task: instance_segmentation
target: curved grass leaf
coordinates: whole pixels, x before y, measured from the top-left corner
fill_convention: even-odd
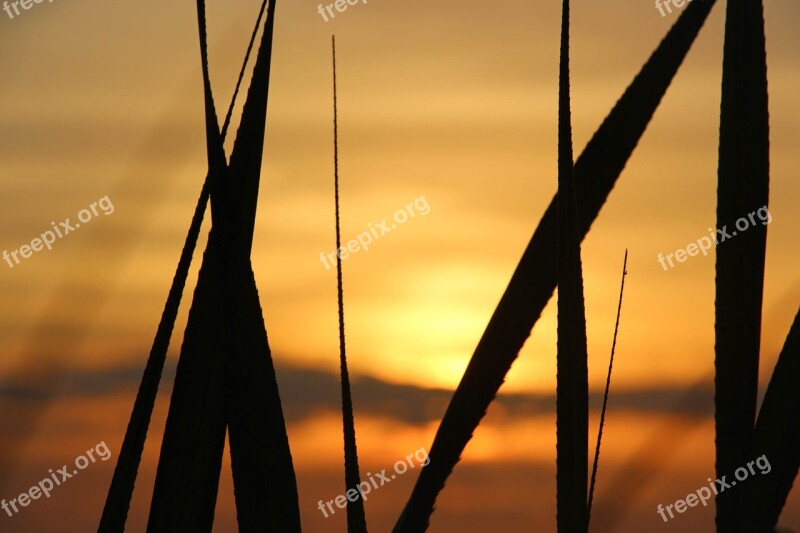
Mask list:
[[[590,523],[594,492],[596,481],[596,476],[598,469],[602,437],[609,394],[614,357],[620,318],[625,280],[627,273],[627,259],[628,253],[626,248],[624,259],[619,298],[609,364],[599,424],[598,434],[590,482],[587,510],[587,524]]]
[[[257,191],[263,147],[263,131],[265,120],[268,74],[275,1],[270,3],[268,19],[234,151],[229,178],[216,119],[207,68],[204,1],[198,0],[198,15],[203,63],[208,151],[213,225],[190,316],[175,382],[148,527],[153,531],[209,531],[212,525],[226,422],[230,430],[230,447],[239,526],[241,531],[261,531],[271,528],[288,531],[300,531],[296,483],[275,377],[249,255],[253,229],[246,224],[254,219],[255,201],[242,195]],[[233,160],[241,161],[241,167],[234,165]]]
[[[746,505],[746,531],[759,532],[773,532],[800,468],[800,310],[798,310],[774,370],[759,413],[754,435],[754,446],[751,460],[765,456],[772,470],[748,479]]]
[[[588,386],[588,371],[584,298],[573,159],[570,98],[569,61],[569,0],[562,0],[562,16],[559,87],[558,152],[558,198],[557,210],[558,232],[557,238],[558,280],[557,375],[556,412],[557,440],[556,447],[557,481],[557,528],[560,533],[578,533],[587,531]]]
[[[716,254],[715,351],[715,409],[717,478],[726,475],[731,479],[735,470],[750,462],[757,401],[759,355],[767,226],[755,223],[745,231],[736,226],[742,217],[752,216],[768,203],[769,181],[769,123],[763,10],[761,0],[729,0],[727,6],[723,63],[717,203],[717,227],[721,229]],[[716,498],[718,532],[741,531],[745,490],[722,491]]]
[[[249,258],[254,228],[263,154],[276,2],[271,0],[251,83],[230,161],[229,176],[232,228],[230,240],[237,245],[231,257],[236,258],[231,265],[230,285],[236,290],[231,310],[234,349],[229,359],[228,408],[229,437],[239,528],[243,531],[263,531],[267,530],[300,531],[300,517],[296,480],[274,367],[254,277]]]
[[[224,449],[226,422],[225,352],[230,342],[227,324],[220,324],[219,315],[226,321],[225,303],[226,253],[226,239],[230,224],[226,222],[224,192],[227,170],[209,77],[204,0],[197,0],[198,21],[204,89],[204,100],[208,165],[208,179],[210,187],[213,225],[199,274],[178,364],[158,466],[148,524],[148,533],[179,531],[211,531]]]
[[[211,229],[214,240],[210,242],[204,254],[181,350],[159,461],[148,526],[148,533],[179,531],[211,531],[214,515],[225,437],[225,374],[224,357],[219,352],[220,337],[217,325],[217,303],[220,299],[219,266],[215,230]]]
[[[443,418],[429,453],[430,463],[423,469],[394,532],[417,532],[426,530],[437,496],[494,397],[556,286],[557,269],[555,256],[557,223],[555,198],[545,213],[521,259],[481,339]],[[583,238],[599,212],[706,19],[716,0],[705,0],[688,5],[671,29],[596,132],[575,164],[575,174],[579,221],[579,235]]]
[[[264,143],[274,29],[274,21],[276,0],[270,0],[267,12],[266,24],[260,45],[247,98],[243,107],[242,116],[230,159],[230,168],[233,209],[239,219],[237,230],[243,233],[243,239],[249,252],[252,244],[260,180]]]
[[[344,318],[342,260],[337,253],[337,290],[339,329],[340,364],[343,426],[345,471],[345,491],[358,487],[360,482],[360,477],[350,380],[347,362],[346,353]],[[334,165],[335,217],[336,251],[341,248],[340,223],[338,145],[338,109],[337,98],[335,37],[332,36],[333,86],[334,122]],[[363,497],[359,494],[358,498],[354,501],[347,500],[347,521],[349,533],[367,533],[367,528]]]
[[[201,227],[209,197],[208,174],[202,188],[185,241],[151,349],[117,462],[98,529],[99,533],[110,533],[124,530],[147,434],[170,341]],[[267,2],[263,0],[245,56],[222,130],[221,139],[225,139],[238,93]]]

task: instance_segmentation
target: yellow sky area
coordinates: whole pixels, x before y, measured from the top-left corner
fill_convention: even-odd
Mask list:
[[[557,5],[535,9],[516,1],[487,10],[475,1],[447,6],[374,1],[325,24],[310,4],[283,2],[278,13],[265,159],[253,259],[271,343],[277,361],[337,368],[335,275],[320,262],[319,253],[333,250],[332,154],[329,34],[338,33],[343,235],[346,241],[423,195],[431,213],[410,220],[344,261],[348,344],[352,371],[398,382],[454,388],[555,188]],[[13,269],[0,265],[0,287],[10,303],[0,313],[4,344],[3,373],[53,356],[68,366],[112,365],[132,357],[143,366],[205,171],[202,112],[193,6],[130,5],[123,10],[95,1],[79,5],[55,3],[4,25],[0,47],[17,51],[3,55],[3,67],[14,84],[14,103],[2,107],[2,177],[9,187],[0,201],[0,244],[12,250],[107,193],[116,204],[115,214],[98,219]],[[584,244],[583,255],[592,385],[602,385],[611,340],[623,250],[631,252],[614,384],[622,387],[689,382],[708,373],[713,363],[713,257],[697,256],[664,273],[656,259],[704,236],[714,219],[722,12],[718,5]],[[798,157],[790,144],[798,132],[796,51],[799,38],[786,23],[799,10],[794,4],[767,5],[772,138],[771,213],[764,301],[763,372],[769,373],[799,301],[796,197]],[[573,121],[577,154],[671,23],[648,6],[576,4],[573,11]],[[257,5],[243,2],[209,5],[212,74],[219,113],[225,109]],[[505,390],[552,390],[554,385],[555,321],[552,300],[510,374]],[[180,344],[200,256],[198,252],[172,351]]]

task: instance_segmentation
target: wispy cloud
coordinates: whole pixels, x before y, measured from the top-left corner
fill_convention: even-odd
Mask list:
[[[0,379],[0,402],[42,404],[69,397],[114,395],[127,391],[134,393],[142,376],[141,364],[127,364],[104,369],[75,369],[57,377],[56,382],[45,373],[24,382],[16,382]],[[354,399],[361,414],[390,418],[412,425],[420,425],[440,419],[452,394],[452,390],[393,383],[371,376],[360,376],[353,380]],[[276,368],[285,415],[289,422],[300,422],[320,412],[339,410],[340,387],[337,375],[321,370],[285,366]],[[713,411],[713,387],[710,383],[685,387],[675,386],[653,389],[615,391],[609,409],[633,412],[668,413],[692,417],[709,417]],[[551,414],[555,400],[555,394],[513,393],[501,393],[497,401],[508,417],[519,418]],[[175,372],[174,362],[165,365],[163,385],[160,394],[170,394]],[[598,412],[602,401],[601,390],[590,393],[590,409]]]

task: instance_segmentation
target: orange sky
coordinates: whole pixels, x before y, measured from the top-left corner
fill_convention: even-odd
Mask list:
[[[343,262],[350,371],[392,385],[453,389],[458,381],[538,221],[556,189],[556,108],[559,2],[535,7],[519,0],[500,3],[369,0],[324,23],[312,1],[283,2],[278,5],[264,164],[252,258],[274,358],[281,367],[337,371],[335,276],[318,258],[334,248],[333,221],[330,34],[337,34],[343,239],[349,240],[422,196],[430,207]],[[115,208],[12,269],[0,261],[1,385],[35,379],[44,390],[64,393],[63,402],[4,406],[3,413],[41,412],[23,432],[4,427],[0,439],[19,440],[16,473],[2,488],[4,498],[103,439],[117,455],[131,405],[131,379],[96,394],[64,392],[64,376],[143,367],[206,168],[195,3],[138,2],[119,5],[92,0],[78,2],[42,3],[11,21],[0,11],[0,68],[6,89],[0,109],[0,249],[14,250],[107,194]],[[713,368],[714,258],[698,256],[664,273],[656,258],[698,240],[715,221],[716,165],[724,1],[714,10],[583,246],[591,386],[598,390],[604,382],[624,248],[631,254],[612,391],[683,389],[709,376]],[[514,531],[519,519],[554,526],[554,418],[544,413],[506,417],[492,410],[444,493],[431,531],[480,531],[488,517],[505,517],[499,531]],[[771,191],[762,339],[762,383],[766,382],[800,300],[798,181],[797,49],[799,5],[785,1],[766,3],[771,119]],[[572,89],[574,141],[577,154],[677,16],[662,17],[650,2],[574,2],[572,17]],[[662,432],[675,440],[669,461],[629,508],[617,531],[636,531],[640,520],[659,520],[652,508],[698,488],[713,471],[713,424],[706,418],[694,426],[679,416],[634,409],[616,414],[612,402],[606,445],[609,470],[635,454],[634,442]],[[338,495],[341,438],[331,397],[324,412],[290,425],[305,526],[310,531],[334,529],[314,511],[317,499]],[[218,111],[226,108],[259,2],[209,2],[210,65]],[[99,510],[114,461],[88,468],[83,488],[64,491],[8,523],[0,513],[0,531],[34,531],[63,522],[71,504],[88,510],[70,531],[84,531]],[[436,418],[416,423],[360,412],[355,404],[363,460],[382,468],[432,440]],[[551,301],[509,375],[503,392],[551,395],[555,386],[555,312]],[[367,515],[388,528],[409,494],[413,473],[367,503]],[[685,530],[706,530],[714,513],[696,509]],[[173,342],[173,358],[180,343],[191,293],[187,291]],[[154,428],[146,472],[152,475],[160,433]],[[219,501],[221,525],[231,514],[230,499]],[[785,524],[800,531],[800,517],[795,510]],[[464,516],[473,529],[453,527]],[[195,286],[197,261],[187,285]],[[142,507],[150,494],[137,494]]]

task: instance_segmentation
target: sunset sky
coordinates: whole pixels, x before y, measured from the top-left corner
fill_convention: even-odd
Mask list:
[[[337,41],[342,239],[348,241],[422,198],[427,208],[343,261],[347,340],[362,472],[377,472],[432,442],[439,420],[540,218],[556,190],[557,74],[560,2],[373,0],[351,6],[327,23],[317,11],[318,2],[291,0],[278,3],[265,150],[252,260],[287,417],[305,531],[346,531],[345,511],[324,519],[316,505],[343,492],[335,273],[319,259],[334,249],[331,34]],[[139,382],[207,167],[195,2],[54,2],[37,4],[13,19],[0,12],[0,70],[4,97],[0,105],[0,250],[16,250],[69,217],[74,225],[80,211],[107,195],[114,213],[99,215],[12,268],[0,260],[0,453],[0,498],[11,499],[103,441],[113,459],[99,462],[12,518],[0,510],[0,532],[95,531]],[[625,293],[593,518],[597,531],[712,531],[714,508],[693,508],[665,525],[655,510],[695,491],[714,475],[713,380],[714,344],[714,254],[695,256],[665,272],[656,258],[695,242],[714,226],[724,6],[718,2],[582,247],[591,390],[603,389],[612,337],[624,250],[630,251]],[[537,325],[438,502],[431,532],[555,531],[555,386],[556,318],[553,298]],[[765,2],[771,129],[771,176],[760,381],[765,387],[800,301],[800,193],[798,27],[800,3],[772,0]],[[572,122],[576,157],[681,11],[662,17],[651,1],[583,2],[572,2]],[[260,2],[252,0],[207,1],[211,77],[218,114],[227,108]],[[144,531],[174,370],[205,238],[193,263],[145,453],[128,531]],[[388,531],[406,502],[417,474],[412,469],[366,500],[367,521],[373,531]],[[232,483],[226,454],[215,531],[235,531]],[[800,533],[800,491],[794,487],[781,526]],[[229,153],[238,123],[233,123],[226,145]],[[597,433],[594,409],[589,438]]]

